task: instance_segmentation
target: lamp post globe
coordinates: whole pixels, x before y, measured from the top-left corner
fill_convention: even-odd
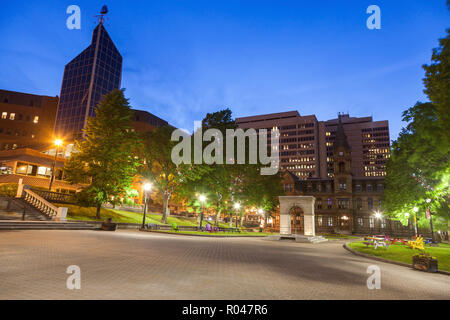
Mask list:
[[[201,194],[198,197],[199,200],[201,204],[201,209],[200,216],[199,229],[202,230],[203,214],[204,208],[204,204],[206,200],[207,199],[205,195]]]
[[[142,229],[146,228],[145,227],[146,214],[148,205],[148,195],[152,188],[152,184],[147,182],[148,183],[144,183],[142,188],[143,188],[144,206],[143,216]]]
[[[55,156],[52,164],[51,175],[49,186],[49,191],[51,191],[52,185],[55,178],[55,172],[56,163],[58,152],[58,148],[63,145],[63,140],[58,138],[54,140],[55,150]]]

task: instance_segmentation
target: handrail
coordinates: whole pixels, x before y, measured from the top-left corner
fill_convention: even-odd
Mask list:
[[[59,193],[46,190],[31,189],[32,191],[43,198],[48,201],[55,202],[71,204],[73,204],[73,194]]]
[[[53,219],[57,217],[58,213],[58,207],[55,206],[34,192],[29,189],[23,189],[24,194],[23,196],[24,200],[40,211],[48,216]]]

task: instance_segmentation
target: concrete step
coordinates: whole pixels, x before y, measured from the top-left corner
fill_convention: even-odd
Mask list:
[[[11,211],[21,215],[23,214],[23,210],[25,209],[25,219],[29,221],[51,221],[51,219],[23,199],[21,198],[10,198],[6,201],[9,201],[9,209],[5,208],[1,209],[6,211]],[[2,216],[6,216],[4,213]]]
[[[91,224],[86,223],[74,222],[61,222],[39,221],[15,221],[9,220],[7,221],[0,221],[0,230],[59,230],[57,229],[64,230],[92,230],[96,229],[96,226]]]
[[[291,240],[296,242],[309,243],[317,243],[326,242],[329,240],[321,236],[307,236],[295,234],[290,234],[288,235],[277,235],[269,236],[268,235],[267,240]]]

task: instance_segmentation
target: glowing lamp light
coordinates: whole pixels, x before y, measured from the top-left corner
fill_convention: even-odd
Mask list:
[[[206,196],[204,195],[200,195],[199,198],[200,203],[201,202],[205,202],[206,200]]]
[[[54,143],[56,147],[57,145],[58,147],[62,145],[63,143],[62,139],[55,139]]]
[[[382,215],[381,213],[377,211],[375,214],[375,216],[378,220],[379,219],[383,216]]]
[[[151,190],[152,187],[151,183],[145,183],[143,186],[143,190],[147,192]]]
[[[239,209],[240,208],[240,204],[239,203],[235,203],[234,206],[235,209]]]
[[[263,214],[263,209],[258,209],[258,213],[261,214]]]

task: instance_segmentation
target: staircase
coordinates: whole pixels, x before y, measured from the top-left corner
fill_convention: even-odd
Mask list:
[[[22,198],[10,198],[7,210],[22,214],[22,218],[23,217],[23,215],[25,220],[34,221],[48,221],[52,219],[38,210]]]
[[[19,221],[11,220],[7,221],[3,220],[4,221],[0,221],[0,230],[95,230],[97,225],[81,222],[65,222],[43,221]]]

